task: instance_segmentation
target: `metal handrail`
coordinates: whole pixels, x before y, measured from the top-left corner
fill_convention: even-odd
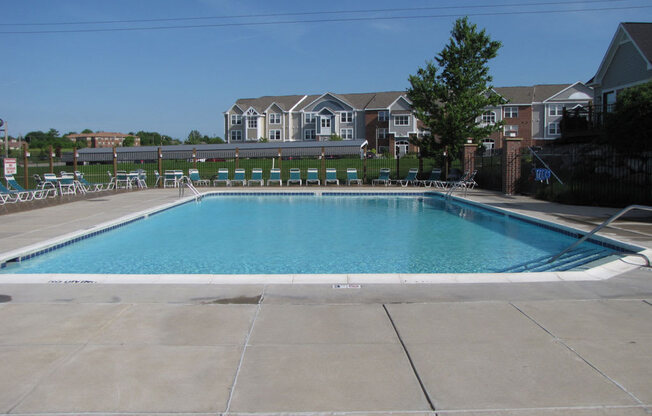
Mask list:
[[[555,256],[550,259],[547,263],[550,263],[556,260],[564,254],[571,250],[605,227],[618,218],[628,212],[632,210],[637,209],[649,211],[652,211],[652,206],[636,205],[631,205],[623,209],[618,212],[598,226],[596,227],[590,232]],[[649,259],[648,262],[649,265]]]
[[[192,191],[196,198],[197,199],[201,195],[199,191],[195,188],[190,179],[186,176],[182,176],[178,181],[179,185],[179,196],[180,198],[184,196],[185,192],[184,191],[184,184]]]

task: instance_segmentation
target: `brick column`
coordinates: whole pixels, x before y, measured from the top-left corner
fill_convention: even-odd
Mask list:
[[[477,150],[477,145],[473,143],[465,143],[463,151],[463,166],[464,172],[473,172],[475,169],[475,154]]]
[[[502,192],[506,195],[513,195],[516,191],[516,185],[521,175],[521,138],[505,138],[504,143],[502,161]]]

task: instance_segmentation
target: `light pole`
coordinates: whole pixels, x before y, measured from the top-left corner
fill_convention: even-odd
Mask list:
[[[6,122],[4,122],[1,118],[0,120],[0,131],[4,131],[4,157],[7,158],[8,156],[8,135]]]

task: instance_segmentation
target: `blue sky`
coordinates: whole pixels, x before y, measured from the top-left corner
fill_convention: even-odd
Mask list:
[[[183,140],[193,128],[204,134],[224,136],[223,113],[239,98],[273,95],[361,92],[403,90],[409,86],[406,78],[445,47],[455,16],[422,18],[229,26],[157,30],[28,34],[0,33],[0,118],[7,120],[9,135],[16,136],[35,130],[57,129],[62,133],[86,129],[125,132],[142,130],[155,131]],[[629,8],[652,5],[649,0],[614,0],[595,3],[556,4],[552,1],[405,0],[341,1],[322,2],[261,0],[2,0],[0,32],[95,29],[286,21],[367,17],[465,15],[504,45],[491,65],[495,87],[585,81],[593,76],[620,21],[652,21],[652,8]],[[16,25],[21,24],[158,19],[311,12],[350,11],[342,14],[327,14],[100,24],[50,25]],[[355,13],[351,11],[450,6],[468,6],[464,8]],[[478,16],[472,14],[535,11],[539,13]],[[558,15],[547,11],[585,9]],[[600,8],[622,8],[608,11],[585,11]],[[546,5],[523,6],[534,2]]]

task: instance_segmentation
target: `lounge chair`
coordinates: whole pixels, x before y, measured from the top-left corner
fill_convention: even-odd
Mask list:
[[[272,183],[273,183],[277,182],[281,187],[283,183],[281,177],[281,170],[278,168],[272,168],[270,171],[270,177],[267,181],[267,186],[269,186],[271,182]]]
[[[146,173],[143,169],[139,169],[134,171],[130,171],[128,175],[131,187],[134,183],[138,188],[147,188],[146,177]]]
[[[86,192],[98,192],[104,190],[105,186],[109,189],[110,184],[96,183],[92,183],[87,181],[84,177],[84,172],[76,171],[75,173],[77,180],[83,187]]]
[[[0,184],[0,194],[3,194],[8,199],[4,202],[16,203],[14,202],[26,202],[35,198],[32,193],[26,191],[22,191],[10,190],[1,183]]]
[[[234,177],[231,181],[231,185],[232,187],[235,183],[239,183],[243,186],[247,185],[247,181],[245,175],[245,169],[237,168],[239,169],[235,169]]]
[[[474,179],[477,173],[477,169],[473,171],[466,171],[458,180],[452,181],[447,181],[446,183],[448,187],[461,187],[467,189],[473,189],[477,184]]]
[[[347,185],[350,186],[352,182],[353,183],[357,183],[359,186],[362,185],[362,180],[358,178],[357,173],[357,169],[355,168],[347,168]]]
[[[57,178],[55,174],[51,173],[44,173],[43,176],[45,182],[49,184],[48,186],[55,187],[53,188],[58,189],[59,195],[71,195],[76,194],[76,191],[74,183],[74,178],[72,175],[68,176],[62,176],[61,178]]]
[[[176,174],[174,170],[166,170],[164,171],[163,180],[163,186],[164,188],[173,187],[177,187],[178,183]]]
[[[302,184],[301,173],[300,169],[296,168],[291,168],[290,171],[290,178],[285,182],[288,186],[293,183],[297,183],[301,186]]]
[[[247,181],[247,185],[250,186],[254,183],[258,183],[260,187],[261,186],[264,186],[264,181],[262,175],[262,169],[260,168],[253,168],[251,173],[251,177],[252,178]]]
[[[155,187],[158,187],[159,183],[161,179],[161,176],[158,170],[156,170],[154,171],[155,177]]]
[[[396,184],[405,187],[411,184],[417,184],[417,179],[418,169],[416,168],[410,168],[407,175],[404,179],[400,179],[393,181]]]
[[[229,178],[229,172],[228,168],[219,168],[218,171],[217,178],[213,180],[213,186],[217,186],[220,183],[224,183],[225,186],[230,186],[231,182]]]
[[[17,183],[13,175],[7,174],[5,178],[9,187],[14,191],[21,193],[22,192],[27,192],[31,194],[31,198],[29,199],[34,199],[38,200],[46,198],[51,192],[53,197],[57,195],[56,189],[25,189]]]
[[[442,182],[441,179],[441,169],[437,168],[431,170],[431,172],[428,178],[426,179],[421,180],[417,180],[417,184],[419,185],[423,185],[425,187],[431,187],[433,186],[442,187],[444,186],[440,186]]]
[[[315,168],[308,168],[307,170],[307,174],[306,185],[308,185],[312,183],[317,183],[315,184],[320,186],[321,182],[318,176],[318,170]]]
[[[326,177],[324,182],[326,186],[330,183],[334,183],[339,186],[339,181],[337,178],[337,170],[334,168],[326,168]]]
[[[383,183],[387,187],[390,183],[390,169],[388,168],[381,168],[379,173],[379,177],[375,179],[372,180],[372,186],[376,186],[374,185],[377,184]]]
[[[116,171],[115,180],[115,185],[116,189],[123,187],[123,188],[127,189],[131,188],[131,182],[129,176],[125,170],[118,170],[120,171]]]
[[[208,179],[202,179],[200,176],[198,169],[190,169],[188,170],[189,176],[189,178],[195,186],[200,186],[204,185],[206,186],[210,186],[210,180]]]

